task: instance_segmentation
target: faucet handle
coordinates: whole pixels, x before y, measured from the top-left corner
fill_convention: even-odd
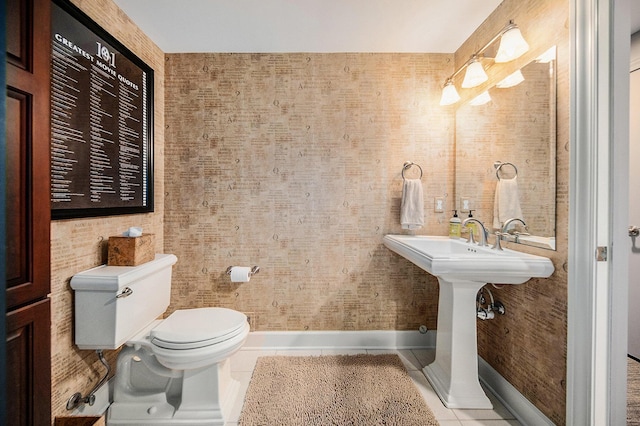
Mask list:
[[[474,233],[472,228],[468,228],[469,237],[468,238],[468,243],[471,244],[476,244],[475,238],[474,237]]]
[[[496,231],[495,234],[495,243],[493,247],[491,248],[497,250],[502,251],[503,249],[501,245],[502,236],[505,235],[505,234],[499,231]]]
[[[520,243],[519,239],[521,235],[522,236],[529,236],[532,234],[525,232],[514,231],[513,235],[515,236],[515,241],[516,243]]]

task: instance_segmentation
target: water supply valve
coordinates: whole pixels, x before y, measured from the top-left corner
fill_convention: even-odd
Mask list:
[[[494,312],[487,309],[481,309],[477,311],[477,317],[482,320],[489,320],[494,318],[495,317],[495,313]]]

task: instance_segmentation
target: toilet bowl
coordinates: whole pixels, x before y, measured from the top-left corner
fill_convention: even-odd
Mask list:
[[[116,349],[124,345],[118,356],[113,392],[113,401],[108,410],[107,425],[224,425],[225,419],[237,398],[239,384],[231,378],[228,358],[243,346],[249,332],[249,325],[245,313],[218,307],[176,310],[165,319],[156,319],[168,308],[170,291],[171,267],[178,260],[172,255],[157,255],[155,260],[136,267],[103,266],[75,275],[70,283],[76,294],[76,344],[82,349]]]
[[[124,344],[128,347],[119,354],[112,404],[109,408],[107,422],[111,425],[139,425],[148,424],[177,425],[224,425],[224,420],[236,399],[239,387],[237,382],[231,378],[227,359],[240,348],[247,338],[249,327],[245,314],[232,310],[223,308],[201,308],[175,311],[164,320],[156,321]]]

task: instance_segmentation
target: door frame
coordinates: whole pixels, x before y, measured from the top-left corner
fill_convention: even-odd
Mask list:
[[[571,0],[571,131],[568,284],[567,401],[567,425],[626,424],[626,377],[628,265],[627,248],[628,205],[629,81],[629,22],[630,0]],[[596,250],[600,246],[608,249],[607,261],[596,261]]]
[[[0,424],[6,424],[5,415],[6,411],[7,390],[6,377],[6,302],[5,304],[6,293],[3,289],[0,293]],[[0,176],[0,276],[3,280],[6,275],[5,268],[6,257],[5,224],[5,178],[4,173]],[[5,122],[6,118],[5,107],[5,102],[0,102],[0,170],[6,170],[5,164],[6,148],[6,139]],[[0,87],[5,87],[6,94],[6,78],[5,74],[6,64],[6,36],[5,31],[0,31]],[[0,16],[6,16],[6,1],[0,2]]]

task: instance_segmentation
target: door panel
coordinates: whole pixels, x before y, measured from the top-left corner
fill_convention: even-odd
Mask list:
[[[640,118],[640,70],[630,73],[630,136],[629,157],[630,161],[629,174],[629,225],[640,226],[640,196],[637,192],[640,187],[640,169],[637,165],[640,160]],[[629,310],[628,333],[628,354],[640,360],[640,310],[638,306],[640,302],[640,237],[633,237],[631,241],[631,249],[629,253]]]
[[[9,310],[46,297],[50,290],[50,197],[49,152],[50,130],[49,123],[50,109],[50,0],[8,0],[5,20],[7,33],[7,67],[6,71],[7,87],[6,92],[7,118],[6,122],[7,164],[6,237],[8,278],[6,282],[6,303]]]
[[[28,181],[26,155],[29,142],[27,131],[29,124],[30,96],[8,88],[6,100],[6,138],[7,142],[6,161],[6,201],[7,205],[6,216],[6,266],[7,288],[12,288],[32,280],[28,270],[28,257],[29,249],[28,245],[27,218],[29,214],[27,185]]]
[[[33,1],[20,1],[8,0],[6,3],[6,16],[5,20],[6,28],[6,43],[7,61],[14,66],[24,70],[31,70],[30,49],[32,45],[32,35],[31,20],[33,5]]]
[[[18,426],[25,425],[50,425],[51,398],[50,393],[51,382],[50,363],[50,303],[48,298],[41,301],[16,310],[7,314],[7,387],[8,391],[6,404],[8,424]]]

